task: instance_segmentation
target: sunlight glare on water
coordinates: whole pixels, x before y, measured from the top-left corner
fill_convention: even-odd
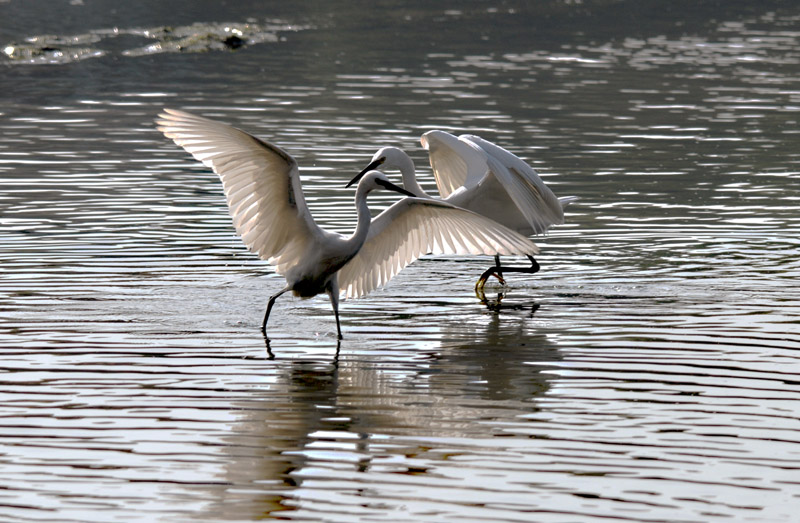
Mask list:
[[[677,2],[670,11],[634,2],[543,2],[489,7],[412,2],[386,9],[380,24],[359,4],[322,5],[192,2],[178,9],[153,2],[104,10],[87,1],[54,6],[11,0],[0,23],[0,84],[9,102],[0,107],[0,339],[3,352],[0,422],[0,519],[11,521],[183,521],[187,520],[466,521],[791,521],[799,505],[799,437],[800,215],[797,78],[800,10],[783,4]],[[259,329],[267,298],[284,282],[235,237],[218,178],[156,131],[152,120],[163,107],[179,108],[230,123],[280,145],[297,158],[309,207],[321,226],[347,234],[354,226],[353,191],[343,186],[382,145],[399,145],[412,155],[426,191],[435,187],[419,136],[430,128],[480,135],[527,159],[558,196],[579,196],[567,209],[567,222],[539,239],[541,273],[510,276],[508,289],[492,287],[484,304],[472,292],[490,258],[425,257],[406,269],[383,289],[341,305],[343,340],[338,350],[328,298],[280,298],[270,320],[271,360]],[[388,206],[396,197],[380,193],[369,198],[374,210]]]

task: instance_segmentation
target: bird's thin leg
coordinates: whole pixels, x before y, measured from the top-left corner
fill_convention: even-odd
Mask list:
[[[489,268],[482,274],[476,283],[475,288],[476,295],[480,296],[483,292],[484,287],[487,280],[491,276],[495,276],[501,285],[505,285],[505,281],[502,274],[503,270],[500,263],[499,255],[495,254],[495,266]]]
[[[500,265],[499,256],[495,255],[496,266],[491,267],[484,272],[476,283],[476,293],[480,299],[480,297],[488,277],[493,275],[499,279],[502,284],[506,284],[502,275],[504,271],[506,273],[511,272],[533,274],[540,270],[540,266],[533,256],[527,255],[527,256],[531,263],[530,267],[517,267],[509,266],[501,267]]]
[[[504,282],[503,277],[499,254],[495,254],[495,265],[497,270],[496,271],[495,275],[501,282],[502,283]]]
[[[529,267],[513,267],[507,266],[502,269],[507,273],[511,272],[533,274],[540,270],[540,266],[536,260],[531,256],[527,254],[527,258],[530,260],[531,264]]]
[[[261,330],[266,338],[266,328],[269,316],[272,308],[276,299],[286,292],[290,290],[290,286],[285,286],[282,290],[270,297],[262,324]]]
[[[540,270],[540,266],[537,261],[532,257],[534,256],[527,255],[527,256],[531,263],[530,272],[532,275]]]
[[[528,255],[527,256],[531,263],[530,267],[512,267],[506,266],[503,270],[506,272],[512,272],[534,274],[540,270],[540,266],[536,260],[532,256]]]
[[[275,356],[271,349],[270,341],[265,332],[264,333],[264,337],[266,349],[267,359],[270,360],[274,360]]]
[[[335,369],[338,370],[338,364],[340,352],[341,344],[341,339],[340,337],[337,341],[336,351],[334,356],[333,363]]]
[[[343,337],[341,332],[339,316],[338,309],[339,298],[338,285],[334,285],[330,281],[326,288],[326,292],[330,298],[331,304],[335,315],[337,330],[338,338],[340,341]]]

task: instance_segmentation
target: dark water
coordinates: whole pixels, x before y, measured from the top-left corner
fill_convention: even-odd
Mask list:
[[[791,521],[800,504],[800,334],[800,209],[798,131],[800,112],[800,7],[781,2],[557,2],[517,3],[133,2],[10,0],[0,4],[0,372],[0,519],[12,521],[148,521],[285,519],[339,521]],[[236,124],[285,147],[298,159],[313,214],[325,227],[344,232],[354,227],[353,192],[342,187],[380,145],[400,145],[413,155],[426,188],[434,186],[417,138],[430,128],[479,134],[528,159],[558,195],[581,197],[568,210],[568,223],[540,239],[542,272],[514,278],[500,303],[481,304],[471,290],[488,258],[425,257],[405,270],[385,288],[341,306],[344,339],[337,355],[334,321],[326,298],[279,300],[271,320],[271,361],[258,330],[266,300],[283,282],[234,237],[218,179],[157,133],[151,121],[162,106],[185,109]],[[375,208],[393,199],[378,195]]]

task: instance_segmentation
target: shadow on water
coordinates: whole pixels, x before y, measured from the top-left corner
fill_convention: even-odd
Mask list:
[[[281,366],[275,383],[252,393],[252,398],[238,403],[241,414],[226,439],[224,485],[213,493],[215,499],[207,514],[223,519],[276,517],[276,512],[301,509],[303,498],[324,496],[325,485],[346,478],[357,488],[368,489],[373,474],[427,475],[430,467],[414,464],[414,458],[430,450],[423,443],[427,437],[457,446],[462,438],[492,438],[504,435],[497,425],[536,411],[535,399],[547,392],[554,375],[544,372],[546,362],[561,360],[560,350],[543,334],[532,332],[526,325],[526,319],[493,313],[487,325],[474,326],[452,323],[444,328],[439,346],[423,352],[415,362],[373,358],[350,349],[344,339],[339,357],[323,363],[317,360],[274,360],[273,364]]]
[[[476,292],[476,296],[485,307],[490,311],[498,313],[504,310],[512,310],[516,311],[525,310],[529,311],[529,318],[533,316],[539,308],[540,304],[534,302],[526,303],[502,303],[507,294],[506,288],[496,292],[490,292],[491,297],[487,297],[485,291]]]

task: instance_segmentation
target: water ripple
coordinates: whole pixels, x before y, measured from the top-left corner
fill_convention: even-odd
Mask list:
[[[392,51],[358,12],[328,13],[281,45],[253,46],[246,53],[156,54],[111,63],[108,55],[58,68],[15,67],[4,88],[18,102],[2,109],[0,158],[0,343],[4,354],[0,383],[0,461],[5,475],[0,518],[11,520],[107,521],[296,519],[357,520],[628,521],[791,520],[798,495],[798,357],[800,200],[795,133],[800,98],[796,92],[797,14],[791,10],[727,19],[715,13],[706,28],[677,35],[674,31],[588,32],[554,44],[504,8],[463,6],[457,11],[408,11],[411,22],[387,18],[395,33],[453,39],[445,51],[410,41]],[[383,145],[402,145],[414,158],[426,189],[434,187],[418,137],[431,127],[482,134],[529,160],[558,194],[582,197],[567,209],[567,222],[540,239],[542,272],[490,290],[484,304],[473,295],[474,280],[490,262],[486,257],[424,257],[370,297],[341,303],[344,340],[338,348],[328,300],[281,299],[272,314],[269,350],[258,330],[267,297],[282,286],[281,279],[246,251],[232,230],[218,179],[155,131],[152,118],[165,104],[219,118],[280,144],[297,157],[310,209],[322,226],[348,233],[356,223],[351,191],[342,186]],[[101,49],[118,57],[142,46],[141,37],[87,29],[53,39],[66,50]],[[506,47],[475,44],[477,34],[493,42],[487,19],[503,28]],[[374,51],[341,41],[350,22]],[[445,31],[454,24],[479,20],[469,38]],[[137,24],[167,38],[161,21]],[[370,200],[376,210],[394,201],[382,195]],[[559,2],[548,7],[550,17],[568,8]],[[265,43],[290,28],[270,28]]]

